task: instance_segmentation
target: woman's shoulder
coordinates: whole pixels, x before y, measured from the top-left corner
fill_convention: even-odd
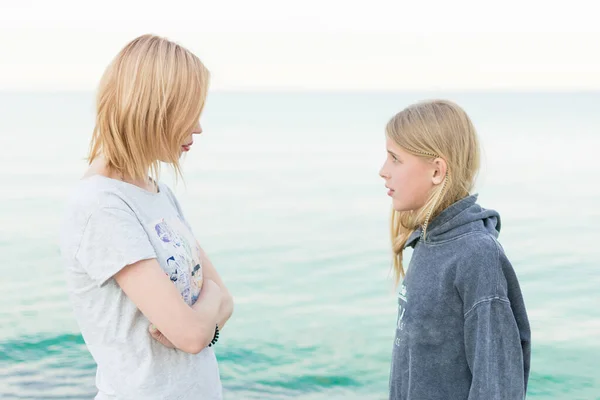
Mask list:
[[[59,225],[60,237],[60,246],[64,254],[71,255],[76,248],[82,235],[92,216],[104,208],[122,208],[124,205],[122,200],[115,193],[115,189],[106,181],[95,175],[83,178],[74,184],[67,196],[66,200],[64,204]]]
[[[70,236],[73,234],[77,235],[84,230],[93,215],[99,215],[105,211],[110,211],[116,209],[129,213],[133,213],[133,209],[127,196],[123,194],[123,190],[118,186],[117,182],[99,175],[85,177],[77,182],[71,189],[64,204],[61,221],[61,230],[63,235]]]
[[[124,200],[120,189],[112,179],[99,175],[92,175],[83,178],[76,183],[72,188],[67,198],[66,207],[66,212],[77,213],[93,213],[95,210],[103,208],[121,208],[127,205],[126,201]]]

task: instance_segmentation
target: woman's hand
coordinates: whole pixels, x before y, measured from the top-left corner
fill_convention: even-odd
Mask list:
[[[148,330],[153,339],[154,339],[166,347],[172,349],[176,348],[152,323]],[[205,279],[203,283],[203,288],[204,296],[213,295],[220,295],[221,291],[220,287],[216,283],[210,279]],[[202,295],[198,300],[202,301],[201,300]]]
[[[126,266],[114,275],[114,279],[128,297],[144,315],[161,332],[153,332],[157,339],[164,344],[191,354],[198,354],[206,348],[213,338],[221,304],[221,295],[220,290],[202,290],[197,302],[191,308],[184,300],[181,294],[162,269],[156,258],[139,261]],[[168,339],[168,343],[161,339],[162,334]],[[155,330],[148,327],[149,333]]]
[[[176,347],[155,327],[152,323],[149,327],[149,332],[153,339],[154,339],[160,343],[164,346],[171,349],[173,349]]]
[[[219,286],[221,290],[221,302],[218,314],[217,323],[219,327],[219,330],[222,330],[226,323],[232,315],[234,307],[233,298],[220,277],[212,263],[205,252],[198,243],[200,249],[203,268],[203,274],[204,280],[211,280]]]

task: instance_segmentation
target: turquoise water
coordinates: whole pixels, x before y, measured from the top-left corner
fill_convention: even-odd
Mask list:
[[[307,93],[301,94],[213,93],[202,121],[204,132],[184,161],[185,181],[174,188],[199,238],[236,298],[236,309],[216,348],[227,399],[385,399],[396,312],[396,300],[389,277],[388,219],[389,201],[377,172],[385,156],[383,130],[386,120],[406,104],[432,95],[427,93]],[[485,153],[478,189],[482,206],[498,209],[503,218],[502,242],[520,277],[533,331],[533,356],[528,399],[600,399],[600,229],[600,187],[597,182],[600,141],[600,93],[452,93],[443,95],[466,107],[481,135]],[[87,353],[68,304],[57,245],[57,225],[66,192],[85,170],[83,159],[93,124],[93,95],[88,93],[1,93],[0,98],[0,180],[3,184],[0,212],[0,272],[0,399],[88,399],[94,396],[94,362]]]

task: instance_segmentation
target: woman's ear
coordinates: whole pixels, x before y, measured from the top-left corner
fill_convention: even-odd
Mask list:
[[[441,158],[435,158],[432,163],[433,167],[432,172],[433,172],[432,177],[432,182],[434,185],[438,185],[442,183],[446,177],[447,171],[447,165],[445,161]]]

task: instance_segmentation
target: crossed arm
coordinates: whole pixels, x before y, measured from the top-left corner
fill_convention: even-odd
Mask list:
[[[113,277],[125,293],[148,319],[154,327],[150,331],[153,337],[166,346],[176,348],[189,353],[196,354],[203,350],[212,340],[216,324],[221,329],[232,315],[233,309],[233,300],[231,295],[214,267],[203,250],[201,250],[204,280],[200,296],[194,305],[190,307],[186,304],[178,290],[164,273],[156,259],[142,260],[125,267]]]
[[[217,324],[220,330],[222,330],[226,323],[232,315],[234,306],[233,299],[231,295],[214,266],[202,248],[200,246],[203,273],[203,277],[216,283],[220,289],[221,295],[221,301],[217,317]]]

